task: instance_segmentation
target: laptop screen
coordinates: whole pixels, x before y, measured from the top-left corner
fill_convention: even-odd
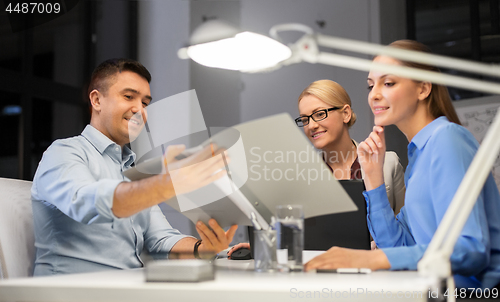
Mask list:
[[[326,250],[334,246],[358,249],[370,250],[370,236],[367,225],[366,210],[366,202],[362,193],[365,190],[363,180],[339,180],[341,184],[359,209],[356,211],[318,216],[305,219],[304,240],[304,250]],[[332,199],[336,198],[332,195]]]
[[[358,208],[358,210],[353,212],[348,212],[311,217],[304,220],[304,250],[327,250],[334,246],[357,249],[361,249],[370,250],[370,235],[367,225],[366,214],[366,202],[362,193],[365,189],[363,180],[339,180],[339,182],[351,198]],[[253,243],[253,228],[248,226],[249,236],[249,242]],[[332,202],[335,197],[332,195]]]

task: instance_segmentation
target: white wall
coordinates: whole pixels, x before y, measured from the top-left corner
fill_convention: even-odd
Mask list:
[[[190,81],[191,89],[195,89],[197,94],[207,127],[223,127],[232,126],[240,123],[240,96],[241,78],[239,72],[205,67],[191,61],[190,64]],[[240,7],[240,1],[191,1],[190,24],[191,32],[203,23],[203,19],[217,19],[222,20],[239,27],[241,10]]]
[[[151,92],[154,102],[170,96],[189,90],[189,61],[177,59],[177,50],[185,45],[189,32],[189,1],[179,0],[158,1],[139,1],[139,18],[138,53],[139,61],[152,73]],[[159,204],[172,226],[185,234],[195,234],[194,225],[182,215],[165,204]],[[175,129],[168,129],[168,131],[175,131]]]
[[[139,1],[139,15],[138,56],[141,63],[146,66],[152,75],[151,92],[154,100],[158,100],[189,90],[189,61],[178,59],[177,54],[178,49],[184,46],[190,34],[189,23],[189,9],[190,5],[189,1],[181,0],[176,0],[160,1],[156,0],[154,1]]]

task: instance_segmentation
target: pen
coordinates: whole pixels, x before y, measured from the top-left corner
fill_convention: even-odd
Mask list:
[[[251,212],[250,217],[250,219],[256,231],[257,230],[262,230],[262,227],[261,226],[258,222],[256,218],[256,216],[254,212]]]
[[[336,269],[317,269],[316,272],[319,273],[329,273],[348,274],[367,274],[371,273],[371,269],[367,268],[340,268]]]

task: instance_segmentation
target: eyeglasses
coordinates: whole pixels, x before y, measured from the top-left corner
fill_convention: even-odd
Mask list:
[[[298,127],[303,127],[309,124],[309,119],[311,118],[316,122],[322,121],[328,117],[328,112],[330,111],[342,109],[344,107],[331,107],[333,108],[319,110],[315,112],[308,116],[302,116],[295,119],[295,121]]]

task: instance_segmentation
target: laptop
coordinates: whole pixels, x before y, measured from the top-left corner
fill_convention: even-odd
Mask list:
[[[327,250],[334,246],[356,249],[370,250],[370,234],[367,225],[367,219],[366,202],[362,193],[365,189],[363,180],[339,180],[339,182],[355,204],[358,209],[357,211],[331,214],[312,217],[304,219],[304,250]],[[249,242],[253,243],[253,227],[248,227]],[[253,248],[251,243],[251,250],[253,256]],[[336,198],[332,195],[332,199]]]
[[[367,219],[366,202],[362,193],[365,189],[363,180],[339,180],[340,183],[359,209],[357,211],[324,215],[305,219],[304,224],[304,250],[327,250],[333,246],[349,248],[370,250],[370,234],[367,225]]]

